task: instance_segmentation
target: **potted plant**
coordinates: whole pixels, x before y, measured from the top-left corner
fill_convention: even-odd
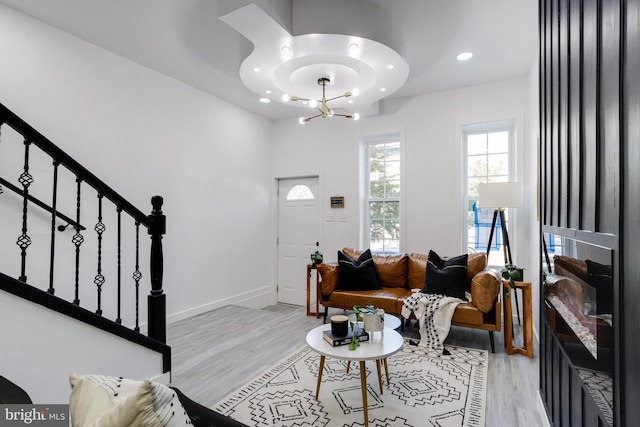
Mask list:
[[[365,307],[355,306],[353,308],[357,319],[362,318],[364,330],[368,332],[384,331],[384,310],[377,308],[369,302]]]
[[[509,282],[509,287],[505,286],[504,290],[505,298],[510,298],[510,289],[515,287],[515,281],[519,281],[523,279],[523,268],[520,268],[513,264],[506,264],[500,271],[500,276]]]
[[[320,250],[316,250],[315,252],[310,255],[311,260],[314,266],[322,263],[323,261],[323,256],[321,252],[318,251]],[[319,242],[316,242],[316,246],[319,246]]]

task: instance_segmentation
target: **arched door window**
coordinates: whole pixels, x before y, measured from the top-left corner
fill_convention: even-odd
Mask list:
[[[296,185],[289,191],[286,198],[288,201],[303,200],[311,200],[316,199],[312,191],[308,186],[304,185]]]

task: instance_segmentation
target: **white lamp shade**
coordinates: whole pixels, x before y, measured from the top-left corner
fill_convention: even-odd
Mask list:
[[[518,182],[502,182],[500,183],[485,183],[479,184],[478,191],[478,207],[483,208],[513,208],[522,207],[524,203],[523,185]]]

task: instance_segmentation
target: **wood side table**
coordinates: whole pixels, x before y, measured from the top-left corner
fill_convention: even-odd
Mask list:
[[[523,338],[523,347],[513,347],[512,321],[512,309],[511,300],[505,298],[504,287],[509,285],[508,281],[503,281],[503,288],[504,326],[504,336],[506,353],[510,355],[515,354],[521,354],[533,359],[533,340],[532,317],[532,286],[531,282],[515,282],[515,287],[511,289],[511,296],[518,289],[522,289],[523,303],[523,316],[522,320]]]
[[[321,313],[319,311],[319,304],[321,292],[319,276],[319,272],[314,264],[307,264],[307,286],[306,290],[307,294],[306,309],[306,315],[309,316],[315,315],[318,319]],[[311,312],[311,284],[312,270],[316,270],[316,289],[315,308],[315,312]]]

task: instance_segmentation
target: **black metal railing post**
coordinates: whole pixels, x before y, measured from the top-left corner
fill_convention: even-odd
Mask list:
[[[163,261],[162,238],[166,231],[166,217],[162,212],[163,198],[160,196],[153,196],[151,202],[153,207],[152,212],[149,216],[150,225],[148,229],[148,233],[151,237],[150,269],[151,291],[148,297],[148,336],[166,344],[166,296],[163,292],[162,286],[163,276]]]
[[[29,148],[31,143],[27,138],[24,141],[25,148],[24,161],[24,168],[23,173],[19,176],[19,181],[23,187],[23,200],[22,223],[22,234],[18,237],[17,244],[21,250],[21,272],[19,280],[26,283],[27,279],[26,272],[26,252],[31,243],[31,239],[28,235],[27,221],[28,215],[28,191],[29,187],[33,182],[33,178],[29,172]]]

